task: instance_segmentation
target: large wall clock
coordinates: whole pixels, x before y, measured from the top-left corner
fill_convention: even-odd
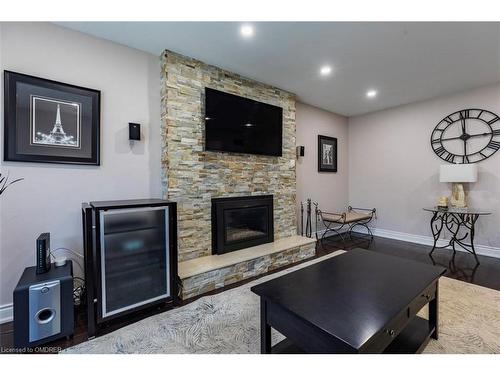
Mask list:
[[[434,129],[431,136],[431,145],[435,153],[442,159],[450,163],[475,163],[481,161],[490,157],[500,149],[500,117],[491,111],[480,109],[465,109],[453,113],[447,116],[440,121]]]

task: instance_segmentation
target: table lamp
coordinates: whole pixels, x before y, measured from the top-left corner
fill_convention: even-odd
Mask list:
[[[452,195],[450,199],[452,206],[464,208],[467,207],[465,191],[462,183],[475,182],[477,181],[477,164],[451,164],[449,165],[441,165],[440,170],[440,182],[449,182],[453,183],[452,188]]]

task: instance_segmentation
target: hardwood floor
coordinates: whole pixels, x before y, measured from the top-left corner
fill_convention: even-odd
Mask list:
[[[496,258],[478,255],[480,265],[477,265],[473,256],[469,253],[457,251],[454,261],[452,256],[453,252],[447,249],[435,250],[431,258],[428,254],[431,248],[429,246],[401,241],[379,237],[375,237],[372,242],[358,238],[357,238],[347,244],[347,249],[358,247],[386,254],[414,260],[432,265],[433,263],[447,268],[445,276],[467,282],[497,290],[500,290],[500,259]],[[317,252],[319,256],[329,253],[334,250],[338,249],[341,244],[339,240],[329,240],[324,242],[323,246],[318,246]]]
[[[414,260],[429,264],[437,264],[447,268],[445,276],[493,289],[500,290],[500,259],[482,256],[478,256],[481,264],[476,266],[473,256],[467,253],[457,252],[453,262],[451,250],[436,250],[431,258],[428,254],[431,247],[412,243],[377,237],[370,241],[363,237],[357,236],[343,244],[337,237],[332,237],[317,245],[316,257],[320,257],[344,247],[346,251],[359,247],[373,251]],[[49,352],[54,348],[61,350],[88,340],[86,332],[87,327],[85,310],[82,308],[76,311],[75,335],[69,339],[61,339],[39,348],[35,351],[40,353]],[[11,322],[0,325],[0,353],[8,353],[13,346],[13,324]],[[157,308],[140,314],[134,315],[133,319],[127,318],[126,322],[117,322],[106,328],[102,333],[106,333],[120,328],[134,321],[141,320],[147,316],[165,311],[165,308]],[[181,305],[185,305],[205,295],[214,294],[237,287],[260,277],[251,278],[182,302]],[[266,275],[281,271],[282,268],[268,273]]]

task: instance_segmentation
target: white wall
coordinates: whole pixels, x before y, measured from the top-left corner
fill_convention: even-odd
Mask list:
[[[377,228],[421,236],[431,236],[429,223],[431,215],[421,209],[426,206],[434,206],[439,195],[450,195],[451,184],[439,183],[439,166],[446,163],[438,158],[430,147],[430,134],[439,121],[449,114],[461,109],[472,108],[482,108],[500,115],[500,83],[462,93],[398,107],[361,116],[349,118],[349,200],[358,204],[368,206],[375,206],[378,210]],[[488,159],[479,163],[479,175],[477,183],[470,184],[469,205],[491,210],[494,215],[478,220],[476,238],[477,244],[500,248],[500,152]]]
[[[297,164],[297,198],[298,210],[301,202],[305,202],[308,197],[317,202],[323,210],[332,211],[342,211],[348,204],[348,133],[347,118],[297,101],[296,106],[296,144],[305,146],[305,156],[298,159]],[[318,172],[317,160],[318,144],[318,135],[324,135],[338,138],[338,169],[337,173],[325,172]],[[300,234],[300,209],[299,212],[298,228]],[[314,230],[314,217],[312,221]]]
[[[0,44],[1,68],[101,90],[101,167],[7,162],[1,162],[1,173],[9,171],[12,178],[25,178],[22,182],[12,186],[1,196],[0,229],[0,306],[11,303],[13,289],[24,268],[35,264],[35,240],[41,232],[51,232],[51,248],[65,247],[82,252],[82,241],[80,208],[82,202],[94,200],[161,197],[160,139],[160,68],[158,57],[133,49],[45,23],[1,23]],[[144,140],[132,147],[128,140],[128,122],[139,122],[142,126]],[[2,106],[2,132],[3,136],[3,110]]]

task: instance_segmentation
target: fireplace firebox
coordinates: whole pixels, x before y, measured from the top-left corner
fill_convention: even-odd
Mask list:
[[[259,196],[252,196],[221,198],[216,198],[212,199],[212,254],[221,254],[257,245],[274,241],[273,212],[273,195],[261,195]]]

